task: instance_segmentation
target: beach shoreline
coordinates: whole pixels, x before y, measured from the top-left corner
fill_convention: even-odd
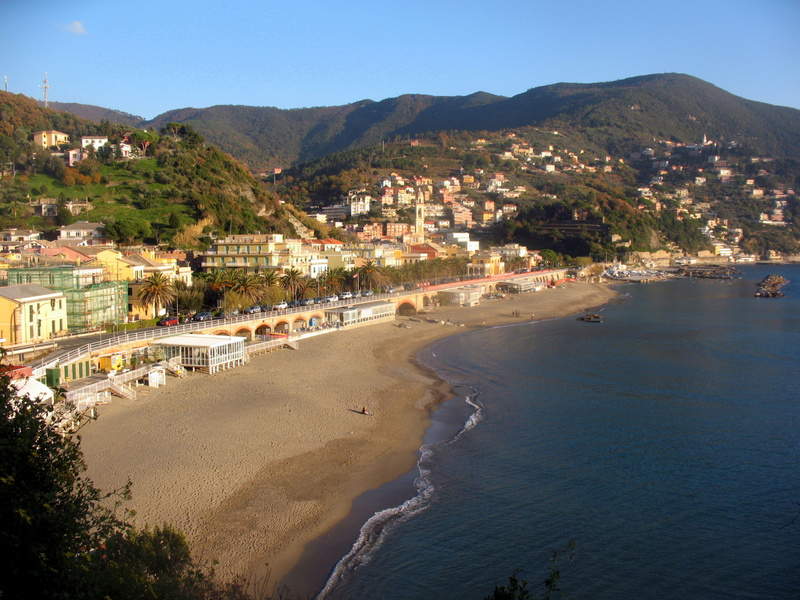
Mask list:
[[[100,419],[82,430],[82,443],[90,476],[101,489],[112,489],[133,480],[132,508],[138,525],[172,523],[185,532],[197,557],[216,564],[217,573],[223,577],[244,576],[255,587],[268,590],[296,568],[307,546],[345,519],[358,497],[408,473],[414,465],[433,410],[453,394],[448,384],[415,357],[419,351],[434,341],[471,328],[562,317],[603,305],[617,295],[606,285],[571,283],[557,289],[488,301],[476,308],[441,307],[415,319],[400,318],[397,323],[384,323],[304,340],[297,351],[285,350],[254,358],[247,366],[214,376],[192,375],[185,381],[171,380],[165,388],[143,392],[138,400],[118,400],[100,409]],[[334,567],[330,564],[309,566],[318,571]],[[358,414],[364,406],[372,415]]]

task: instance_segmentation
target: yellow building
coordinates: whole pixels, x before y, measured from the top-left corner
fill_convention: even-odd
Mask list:
[[[489,251],[481,251],[472,256],[471,261],[467,266],[468,275],[482,277],[498,275],[505,273],[505,264],[500,253]]]
[[[143,265],[126,257],[119,251],[111,247],[97,246],[90,246],[88,247],[79,247],[74,249],[87,257],[95,261],[103,267],[106,281],[138,281],[144,278],[145,274]]]
[[[44,131],[38,131],[33,134],[33,142],[43,148],[49,148],[53,146],[58,146],[62,144],[69,143],[70,139],[68,134],[55,130],[48,130]]]
[[[63,293],[31,284],[0,287],[0,338],[4,339],[3,346],[12,346],[42,342],[61,334],[67,333],[67,316],[66,301]]]

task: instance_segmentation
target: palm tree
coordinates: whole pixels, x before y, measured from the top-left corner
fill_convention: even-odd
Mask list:
[[[379,267],[372,259],[368,260],[361,266],[356,269],[356,275],[359,281],[360,287],[372,289],[380,287],[386,280],[386,278]]]
[[[268,289],[277,286],[279,282],[279,276],[275,270],[270,269],[260,273],[260,277],[264,286]]]
[[[263,286],[262,279],[256,275],[243,272],[238,272],[235,277],[230,286],[230,290],[242,298],[253,303],[263,294]]]
[[[289,292],[292,300],[296,300],[297,296],[297,291],[303,274],[298,270],[294,268],[291,268],[284,272],[280,279],[281,286]]]
[[[146,307],[151,305],[155,305],[155,313],[158,314],[161,307],[170,304],[175,298],[175,289],[171,281],[163,273],[155,273],[142,281],[142,285],[139,289],[135,299],[135,303],[140,306]]]
[[[235,273],[227,269],[215,270],[210,272],[206,279],[208,287],[214,294],[217,306],[219,305],[226,289],[230,288],[235,278]]]
[[[335,294],[342,290],[344,283],[347,279],[348,275],[347,271],[342,267],[337,267],[326,271],[326,282],[329,288],[330,292]]]

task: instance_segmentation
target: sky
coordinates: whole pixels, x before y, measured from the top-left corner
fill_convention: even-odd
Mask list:
[[[537,86],[560,82],[590,83],[660,72],[679,72],[694,75],[741,97],[800,109],[800,0],[589,1],[497,0],[487,2],[438,0],[394,2],[365,1],[177,0],[118,2],[111,0],[0,0],[0,86],[8,77],[8,91],[42,99],[40,83],[47,72],[50,100],[98,105],[150,118],[170,109],[230,104],[294,108],[345,104],[364,99],[378,100],[403,94],[463,95],[479,91],[511,96]]]

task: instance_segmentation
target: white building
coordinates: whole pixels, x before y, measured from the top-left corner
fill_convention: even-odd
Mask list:
[[[167,359],[178,357],[180,364],[184,367],[198,370],[213,374],[217,371],[242,365],[245,361],[245,338],[238,336],[206,335],[201,334],[184,334],[158,340],[156,345],[164,348]]]
[[[84,149],[91,147],[96,151],[103,147],[108,143],[108,136],[81,136],[81,148]]]
[[[59,231],[59,239],[78,242],[86,240],[99,240],[104,238],[104,224],[98,223],[80,221],[69,225],[61,227]]]
[[[348,196],[348,202],[351,216],[357,216],[363,214],[368,214],[370,210],[370,206],[372,199],[369,195],[362,193],[350,193]]]

